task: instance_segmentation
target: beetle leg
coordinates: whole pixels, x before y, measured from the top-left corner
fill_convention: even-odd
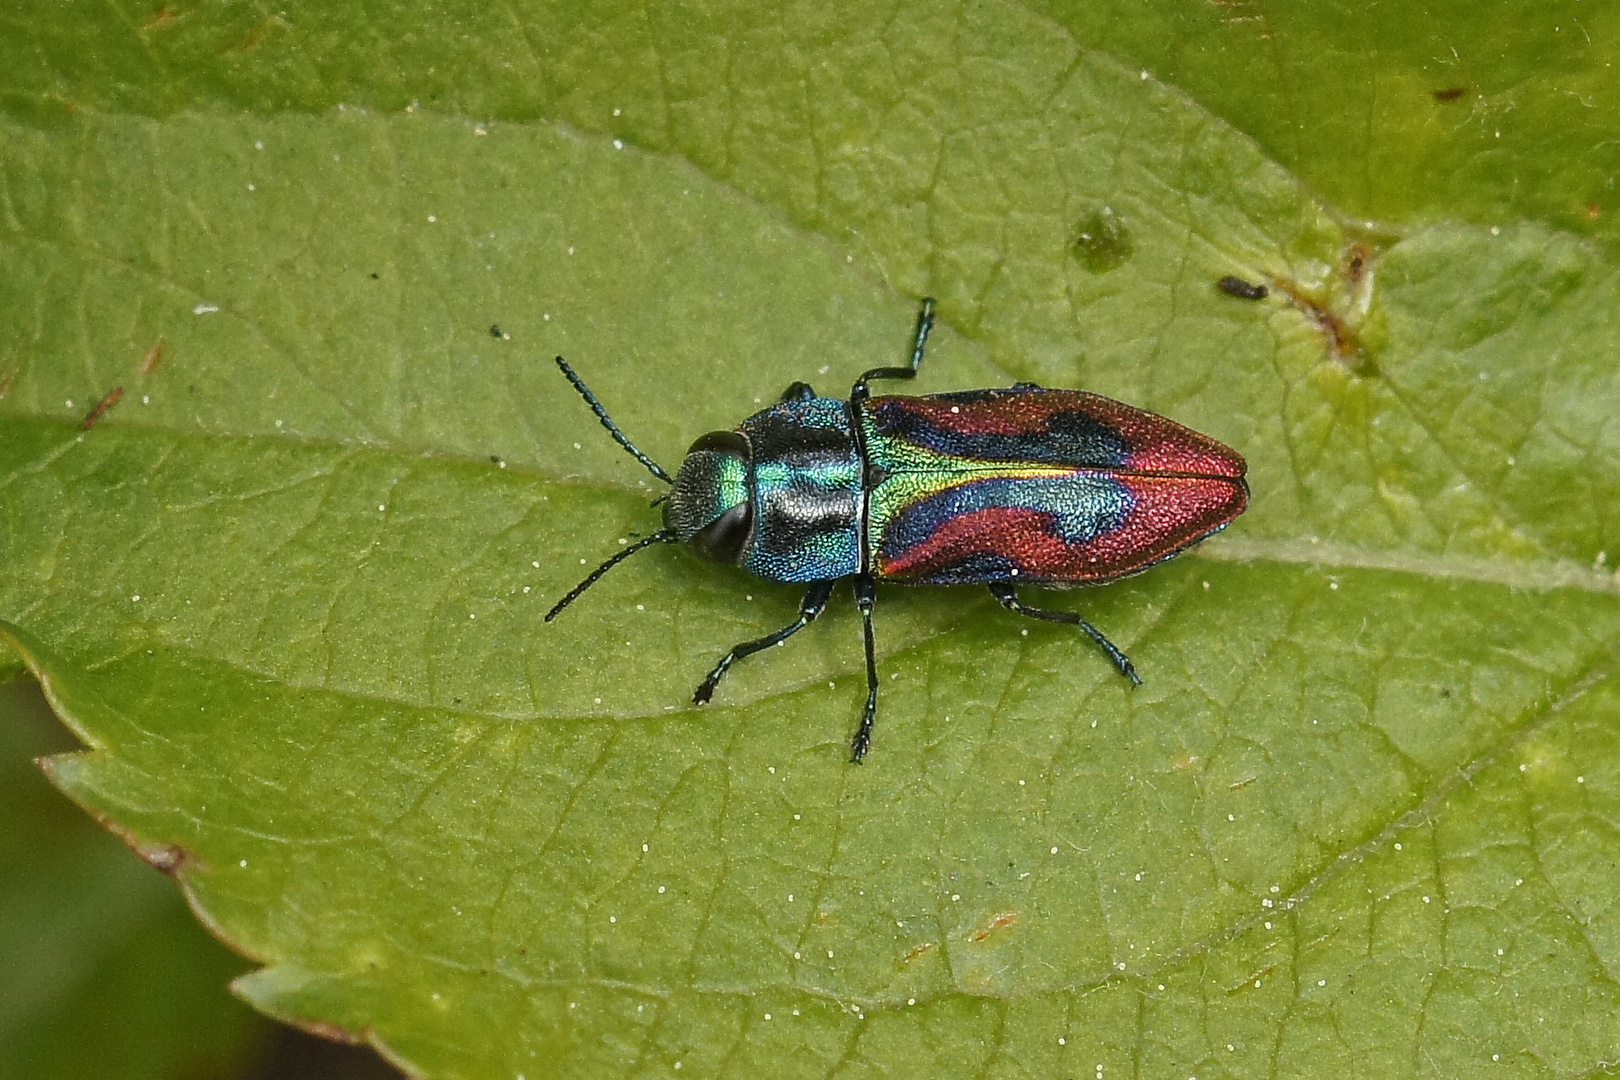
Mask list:
[[[923,299],[917,323],[911,359],[908,367],[886,367],[871,369],[862,374],[853,386],[851,393],[851,401],[864,401],[870,396],[868,380],[879,378],[896,379],[910,379],[915,377],[923,359],[926,343],[933,325],[934,317],[934,300],[930,297]]]
[[[879,684],[875,661],[875,646],[872,619],[872,614],[875,603],[875,585],[870,575],[861,575],[855,578],[854,586],[855,598],[863,620],[865,657],[868,687],[868,695],[861,722],[851,746],[853,763],[860,763],[870,747],[875,717]]]
[[[737,645],[717,663],[693,695],[693,704],[705,704],[709,702],[717,685],[735,661],[780,643],[813,621],[822,613],[831,594],[835,580],[812,583],[801,601],[799,618],[794,622],[767,636]]]
[[[1044,389],[1038,384],[1033,382],[1023,381],[1018,381],[1013,384],[1012,389],[1016,391],[1030,391]]]
[[[1035,608],[1024,605],[1018,600],[1014,586],[1007,582],[990,582],[987,587],[1003,606],[1014,613],[1042,620],[1078,626],[1105,651],[1119,671],[1135,685],[1141,685],[1141,680],[1129,658],[1100,631],[1075,613]]]
[[[817,396],[811,385],[801,381],[795,381],[784,391],[779,400],[783,402],[800,402],[810,400]]]

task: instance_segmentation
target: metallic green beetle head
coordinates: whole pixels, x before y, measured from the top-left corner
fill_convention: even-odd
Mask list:
[[[754,514],[748,487],[752,456],[748,440],[737,431],[719,431],[706,434],[692,444],[679,470],[664,509],[665,528],[675,531],[677,540],[690,544],[700,555],[718,562],[737,563],[752,531]]]

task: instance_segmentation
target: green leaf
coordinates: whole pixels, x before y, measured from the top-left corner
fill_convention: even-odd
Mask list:
[[[30,758],[63,750],[72,740],[55,723],[34,685],[17,679],[0,687],[0,819],[9,823],[0,833],[0,976],[0,1074],[42,1080],[160,1080],[169,1076],[229,1076],[265,1038],[265,1023],[218,991],[221,983],[244,970],[244,962],[207,937],[174,889],[131,857],[127,849],[53,791]]]
[[[1620,99],[1612,91],[1614,62],[1620,58],[1620,11],[1581,0],[1516,0],[1492,5],[1489,19],[1463,0],[1394,8],[1373,4],[1325,4],[1304,0],[1194,4],[1171,0],[1036,0],[1028,6],[1062,24],[1081,44],[1099,49],[1181,87],[1208,109],[1257,140],[1265,151],[1350,216],[1388,221],[1427,222],[1456,219],[1486,226],[1533,218],[1612,243],[1620,233],[1613,177],[1620,171],[1620,143],[1610,137],[1620,119]]]
[[[873,12],[856,6],[505,9],[155,10],[146,21],[29,22],[3,79],[0,346],[0,619],[89,752],[54,760],[53,779],[76,798],[171,856],[199,911],[262,965],[237,990],[272,1015],[367,1037],[422,1075],[1257,1075],[1589,1075],[1620,1054],[1614,830],[1620,782],[1609,677],[1620,627],[1616,577],[1616,278],[1611,254],[1499,184],[1581,154],[1585,129],[1538,128],[1547,158],[1462,173],[1456,212],[1415,180],[1479,155],[1456,141],[1356,196],[1398,220],[1358,225],[1194,99],[1098,51],[1108,24],[996,4]],[[843,761],[863,692],[858,622],[846,608],[731,674],[709,709],[687,706],[693,684],[726,647],[789,621],[796,592],[660,547],[621,567],[552,625],[544,611],[614,545],[657,527],[653,481],[609,441],[549,361],[565,353],[642,448],[671,468],[697,433],[731,426],[801,377],[838,394],[860,370],[899,359],[921,294],[939,297],[942,322],[917,391],[1036,381],[1088,387],[1163,412],[1235,445],[1250,459],[1254,506],[1226,537],[1145,577],[1066,598],[1131,652],[1148,682],[1133,693],[1077,634],[1013,621],[983,592],[885,588],[877,614],[884,708],[866,767]],[[1226,274],[1271,285],[1263,304],[1220,293]],[[1342,75],[1302,100],[1320,110],[1346,96]],[[115,385],[126,393],[90,431],[80,420]],[[1315,178],[1314,142],[1283,158]]]

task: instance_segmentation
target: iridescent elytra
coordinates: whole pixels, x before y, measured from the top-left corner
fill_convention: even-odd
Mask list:
[[[1019,382],[1011,387],[917,396],[872,397],[868,384],[877,379],[912,379],[918,374],[933,321],[934,301],[923,300],[908,365],[870,369],[856,380],[847,399],[818,396],[805,382],[791,384],[776,404],[747,418],[732,430],[707,433],[694,441],[674,478],[632,443],[562,356],[556,364],[616,441],[671,490],[662,500],[664,527],[612,556],[566,595],[544,617],[549,622],[619,562],[657,543],[686,543],[706,559],[735,564],[765,579],[807,584],[797,619],[771,634],[733,646],[697,687],[692,701],[706,704],[733,662],[790,638],[821,615],[838,580],[850,578],[863,625],[868,696],[851,747],[851,761],[860,762],[870,747],[879,693],[872,618],[877,582],[923,585],[985,585],[1002,605],[1016,614],[1076,626],[1090,637],[1133,684],[1141,682],[1132,663],[1103,633],[1075,613],[1031,607],[1019,601],[1017,586],[1068,587],[1114,582],[1169,559],[1230,524],[1247,506],[1246,462],[1235,450],[1160,415],[1095,394]]]

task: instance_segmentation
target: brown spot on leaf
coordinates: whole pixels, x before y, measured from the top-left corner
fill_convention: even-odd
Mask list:
[[[1601,206],[1596,202],[1591,202],[1586,205],[1585,209],[1588,219],[1595,221],[1601,217]]]
[[[167,875],[174,876],[182,869],[197,862],[193,852],[181,845],[157,842],[141,836],[129,826],[112,818],[97,808],[80,802],[80,806],[102,827],[119,839],[147,864]],[[60,787],[55,777],[59,758],[47,756],[34,759],[34,764]]]
[[[1461,98],[1468,91],[1466,85],[1434,90],[1433,97],[1436,102],[1443,103],[1453,102]]]
[[[138,855],[152,867],[167,875],[174,875],[185,863],[189,857],[188,851],[178,845],[156,844],[158,845],[138,844],[132,846]]]
[[[908,963],[924,955],[934,949],[936,943],[930,942],[923,942],[910,950],[902,959],[902,963]]]
[[[970,940],[974,942],[983,941],[996,931],[1016,924],[1020,919],[1020,914],[1016,912],[1003,912],[994,916],[990,923],[970,935]]]
[[[1373,249],[1367,244],[1359,241],[1349,245],[1345,252],[1344,261],[1344,273],[1352,288],[1359,286],[1365,277],[1374,254]]]
[[[7,397],[15,382],[17,372],[11,371],[0,377],[0,401],[2,401]]]
[[[141,28],[142,32],[149,32],[167,25],[171,23],[177,18],[178,12],[170,3],[164,3],[150,13],[148,20]]]
[[[81,427],[85,430],[90,430],[120,401],[125,392],[123,386],[116,386],[104,396],[97,403],[85,416],[81,422]]]
[[[195,854],[181,845],[154,841],[139,835],[129,826],[91,808],[91,816],[103,827],[114,835],[150,866],[168,876],[175,876],[184,868],[195,863]],[[42,759],[39,764],[48,774],[51,770],[50,759]]]
[[[1360,338],[1354,328],[1324,303],[1300,290],[1293,282],[1277,277],[1273,282],[1275,289],[1285,296],[1293,307],[1302,312],[1326,340],[1331,357],[1353,369],[1363,366]]]
[[[151,374],[163,359],[166,348],[166,341],[160,336],[143,357],[139,370],[142,376],[147,376]]]
[[[277,15],[272,15],[267,17],[255,26],[237,47],[239,51],[246,52],[254,50],[268,38],[272,30],[289,28],[289,24],[284,19]]]

